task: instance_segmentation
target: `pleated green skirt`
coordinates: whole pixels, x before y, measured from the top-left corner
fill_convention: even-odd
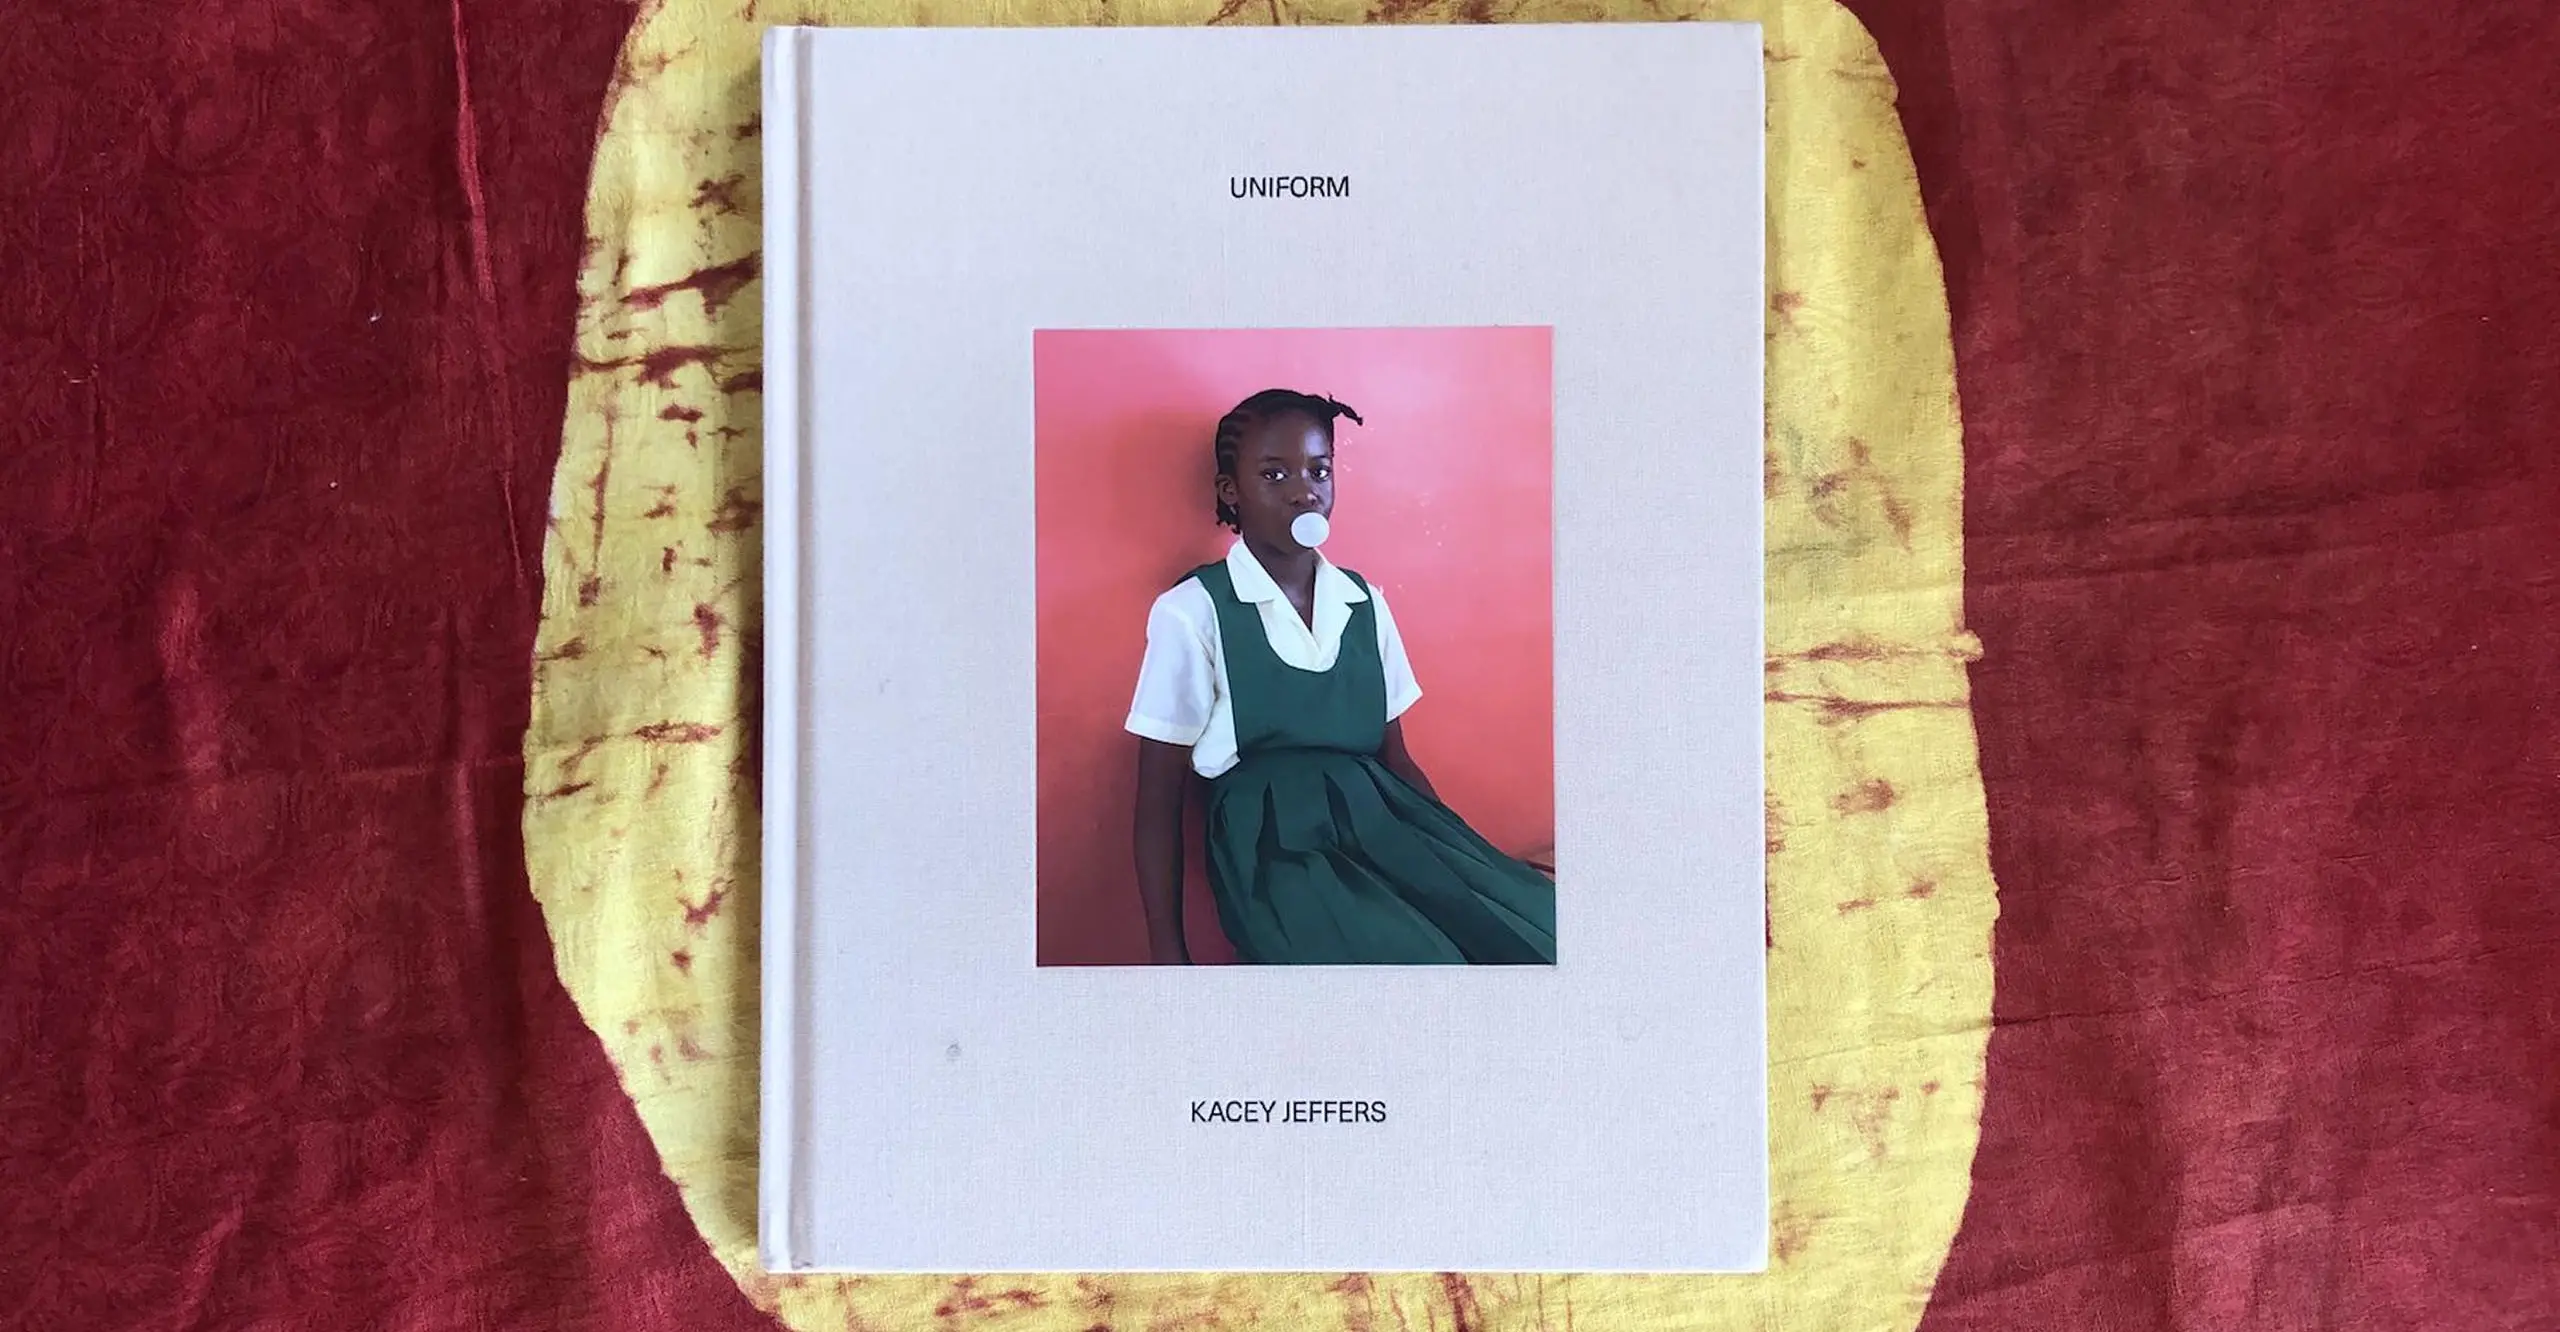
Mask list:
[[[1209,799],[1206,856],[1213,896],[1225,932],[1245,962],[1311,964],[1553,964],[1556,954],[1555,884],[1547,875],[1492,846],[1451,811],[1400,778],[1374,756],[1319,747],[1257,750],[1213,783]]]

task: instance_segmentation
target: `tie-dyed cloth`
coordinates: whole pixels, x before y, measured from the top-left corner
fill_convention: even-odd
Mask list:
[[[196,10],[107,0],[0,14],[0,380],[13,421],[0,542],[0,1328],[1176,1329],[2549,1327],[2560,1298],[2560,921],[2560,462],[2548,440],[2560,415],[2560,143],[2543,127],[2560,38],[2540,4],[1965,6],[1791,0],[1669,12],[1650,5],[823,4],[288,0]],[[769,22],[1334,22],[1699,17],[1766,23],[1771,97],[1769,816],[1774,1269],[1719,1280],[1433,1274],[772,1280],[751,1263],[757,480],[754,32]]]

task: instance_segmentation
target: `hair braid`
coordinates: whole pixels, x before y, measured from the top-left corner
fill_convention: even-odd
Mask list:
[[[1275,388],[1263,390],[1244,399],[1218,420],[1213,439],[1213,453],[1217,477],[1232,477],[1240,441],[1251,429],[1274,418],[1294,414],[1307,416],[1321,430],[1329,446],[1334,440],[1334,419],[1345,416],[1357,424],[1366,424],[1358,412],[1331,397]],[[1215,502],[1216,522],[1232,530],[1240,530],[1240,518],[1233,506],[1219,498]]]

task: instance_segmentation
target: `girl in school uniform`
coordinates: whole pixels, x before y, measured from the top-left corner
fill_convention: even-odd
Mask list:
[[[1224,560],[1197,568],[1153,603],[1145,655],[1126,728],[1140,739],[1134,854],[1154,963],[1189,962],[1182,917],[1183,809],[1192,774],[1208,780],[1205,858],[1219,921],[1242,962],[1272,964],[1552,964],[1555,960],[1555,883],[1536,869],[1497,850],[1443,804],[1405,744],[1400,717],[1422,696],[1383,593],[1318,553],[1334,502],[1334,421],[1359,415],[1332,398],[1274,389],[1249,396],[1219,422],[1214,438],[1216,517],[1238,536]]]

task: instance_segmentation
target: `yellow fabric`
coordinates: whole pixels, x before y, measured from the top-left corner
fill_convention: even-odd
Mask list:
[[[609,1051],[707,1243],[755,1300],[797,1328],[901,1328],[947,1317],[1045,1332],[1179,1327],[1398,1328],[1907,1328],[1917,1320],[1964,1205],[1977,1129],[1995,908],[1964,664],[1977,649],[1961,619],[1960,449],[1946,303],[1886,72],[1862,28],[1826,0],[1733,3],[1679,16],[1633,1],[1385,9],[1398,21],[1757,18],[1767,26],[1769,109],[1768,704],[1774,1266],[1768,1275],[1730,1278],[1286,1275],[770,1278],[754,1266],[757,818],[745,741],[759,600],[759,289],[733,266],[758,250],[757,40],[764,24],[1356,22],[1365,14],[1341,3],[1138,0],[864,3],[667,0],[638,17],[596,154],[575,374],[545,556],[548,582],[528,746],[527,854],[566,983]]]

